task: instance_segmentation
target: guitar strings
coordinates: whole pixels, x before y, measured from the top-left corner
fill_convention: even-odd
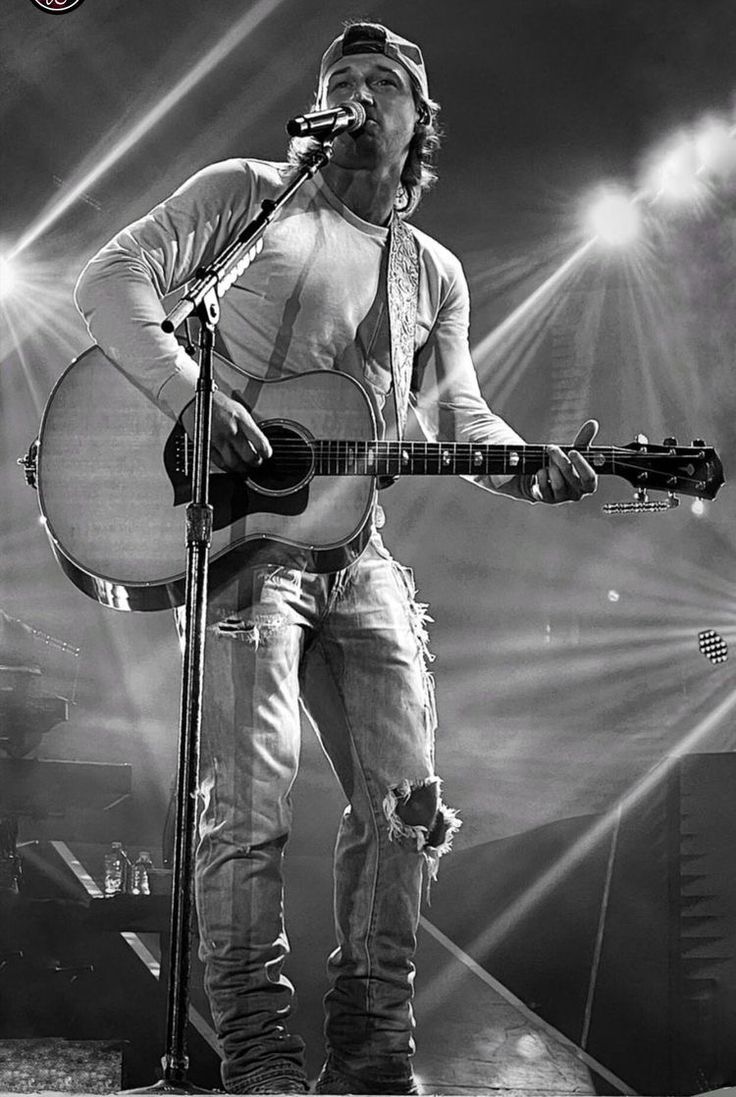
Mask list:
[[[369,461],[372,455],[377,460],[402,460],[405,454],[415,461],[443,461],[448,454],[451,461],[473,460],[481,453],[484,462],[517,453],[522,469],[531,462],[542,462],[535,467],[543,467],[548,447],[544,445],[506,446],[496,444],[423,442],[419,441],[401,442],[393,441],[315,439],[308,441],[285,439],[272,443],[273,457],[285,467],[298,467],[316,460],[321,462],[333,460]],[[699,448],[691,452],[642,454],[640,457],[621,447],[596,447],[592,450],[581,449],[577,452],[609,461],[616,468],[627,471],[644,472],[658,471],[652,464],[676,465],[689,459],[708,460],[705,452]],[[689,476],[679,475],[682,481],[695,483],[704,477],[693,474]],[[194,454],[191,442],[187,447],[187,456]],[[561,447],[564,453],[576,447]]]
[[[271,444],[275,453],[292,449],[305,451],[337,449],[345,447],[359,449],[363,447],[382,448],[387,452],[419,452],[423,450],[441,453],[448,450],[452,453],[480,452],[487,456],[501,455],[510,452],[518,452],[522,460],[527,456],[544,456],[550,446],[527,444],[523,446],[479,443],[447,443],[414,441],[400,442],[393,440],[379,441],[339,439],[312,439],[308,441],[284,439]],[[695,447],[691,452],[686,450],[675,453],[642,453],[640,457],[658,461],[671,462],[690,459],[706,459],[707,450]],[[634,461],[638,455],[622,447],[578,448],[577,452],[594,456],[607,456],[611,459]],[[572,445],[559,447],[564,453],[577,449]],[[193,444],[189,441],[186,452],[193,452]]]

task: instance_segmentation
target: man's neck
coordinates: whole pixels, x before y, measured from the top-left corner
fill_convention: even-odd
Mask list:
[[[366,169],[346,169],[332,161],[324,168],[322,173],[328,186],[353,213],[363,220],[376,225],[386,226],[390,221],[400,180],[398,173],[394,171],[380,173]]]

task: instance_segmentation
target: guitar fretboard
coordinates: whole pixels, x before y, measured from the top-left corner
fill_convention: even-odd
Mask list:
[[[315,474],[320,475],[376,475],[381,476],[420,475],[498,474],[536,471],[546,463],[545,447],[475,445],[467,443],[443,443],[419,441],[372,441],[318,440],[313,443],[315,459]],[[282,461],[281,446],[276,451],[277,460]],[[288,460],[288,453],[282,456]]]
[[[418,441],[372,441],[316,440],[311,443],[315,459],[315,474],[320,475],[458,475],[534,473],[548,463],[547,447],[542,445],[483,445],[467,443],[445,443]],[[616,473],[616,459],[632,457],[627,451],[611,447],[591,447],[585,450],[585,456],[599,471]],[[289,445],[283,443],[275,447],[274,455],[279,463],[290,460]],[[561,447],[566,453],[574,447]]]

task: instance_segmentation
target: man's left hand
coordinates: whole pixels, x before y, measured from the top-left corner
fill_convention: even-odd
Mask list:
[[[597,434],[599,427],[598,421],[592,419],[585,422],[578,432],[571,450],[566,455],[558,445],[548,445],[547,450],[549,461],[548,465],[537,473],[532,488],[533,500],[552,504],[579,500],[584,496],[597,490],[597,476],[593,468],[579,451],[590,445]]]

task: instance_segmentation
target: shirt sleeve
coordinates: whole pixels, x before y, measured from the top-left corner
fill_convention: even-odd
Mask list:
[[[446,283],[442,289],[438,313],[428,337],[416,356],[415,389],[412,400],[415,413],[425,435],[432,441],[453,441],[483,444],[524,445],[524,440],[503,418],[491,410],[481,393],[469,346],[469,325],[470,303],[468,286],[460,263],[455,257],[445,253],[452,263],[445,276]],[[488,490],[531,501],[531,477],[526,475],[500,476],[479,475],[463,477]]]
[[[161,299],[188,282],[200,265],[213,260],[247,223],[252,201],[253,178],[244,161],[233,160],[209,166],[191,177],[171,196],[146,215],[121,231],[92,258],[80,275],[75,291],[75,300],[93,339],[110,359],[174,419],[194,397],[198,366],[173,336],[160,330],[165,314]]]

